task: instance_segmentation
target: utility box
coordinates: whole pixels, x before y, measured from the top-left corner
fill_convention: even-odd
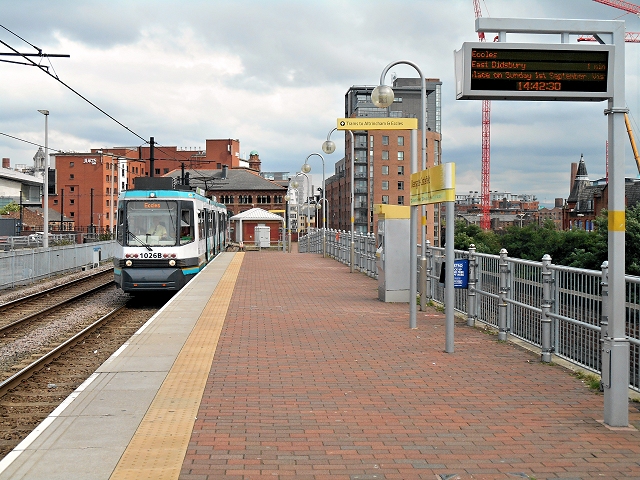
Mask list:
[[[93,250],[93,268],[98,268],[101,260],[101,247],[94,247]]]
[[[378,216],[376,264],[378,276],[378,299],[385,302],[404,302],[408,303],[411,299],[410,290],[410,206],[384,205],[374,205],[374,211]]]
[[[255,244],[260,248],[266,248],[270,247],[270,230],[271,230],[269,226],[261,225],[257,225],[254,230]]]
[[[21,231],[21,223],[19,219],[9,218],[0,218],[0,236],[19,236]]]

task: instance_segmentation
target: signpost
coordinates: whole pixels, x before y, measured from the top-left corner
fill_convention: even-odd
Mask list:
[[[354,117],[352,118],[338,118],[336,129],[339,130],[410,130],[411,134],[411,159],[412,171],[417,170],[417,135],[418,123],[417,118],[394,118],[390,117],[380,118]],[[410,328],[417,328],[417,312],[416,303],[412,298],[417,290],[417,231],[418,227],[417,216],[417,206],[411,204],[410,209],[410,232],[409,245],[410,263],[409,267],[410,283],[409,289],[410,293],[410,299],[409,303],[410,313]]]
[[[628,399],[630,342],[626,332],[625,281],[625,228],[624,115],[628,110],[625,104],[625,21],[607,20],[583,20],[504,18],[477,18],[476,32],[498,32],[499,43],[489,45],[482,43],[465,43],[460,51],[455,52],[456,92],[457,99],[508,100],[595,101],[606,100],[608,104],[604,112],[608,117],[609,167],[608,208],[608,235],[609,297],[608,308],[603,312],[602,365],[602,384],[604,388],[604,424],[613,427],[628,427]],[[506,33],[545,34],[560,34],[561,44],[534,44],[506,43]],[[570,34],[577,35],[592,34],[601,45],[568,45]],[[545,315],[541,320],[552,321]]]
[[[445,163],[411,174],[410,201],[411,206],[436,203],[446,203],[446,224],[445,257],[448,260],[445,265],[445,346],[445,352],[454,353],[454,304],[455,300],[454,293],[454,228],[455,220],[454,215],[455,193],[455,163]]]

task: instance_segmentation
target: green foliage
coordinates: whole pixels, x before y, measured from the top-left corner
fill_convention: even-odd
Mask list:
[[[0,209],[0,215],[6,215],[10,213],[11,212],[19,212],[20,210],[20,205],[14,202],[11,202]]]
[[[501,248],[505,248],[510,257],[540,261],[545,254],[550,255],[553,263],[568,266],[593,270],[600,270],[602,263],[608,259],[608,228],[607,211],[603,212],[595,221],[595,231],[591,232],[580,230],[561,231],[556,230],[552,221],[548,221],[542,226],[531,224],[523,227],[513,226],[498,234],[491,231],[482,231],[478,225],[467,225],[462,221],[456,222],[455,249],[467,250],[471,244],[475,244],[477,253],[498,254]],[[640,203],[626,210],[625,257],[625,270],[628,275],[640,276],[640,249],[636,247],[640,244]]]
[[[456,222],[454,238],[454,248],[458,249],[467,250],[471,244],[475,244],[477,253],[498,254],[501,247],[499,242],[499,238],[493,231],[485,231],[476,225],[468,225],[463,221]]]

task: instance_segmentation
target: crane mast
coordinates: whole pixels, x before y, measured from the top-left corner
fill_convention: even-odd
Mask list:
[[[491,101],[487,100],[482,100],[482,153],[481,176],[481,201],[482,215],[480,223],[480,227],[484,230],[488,230],[491,226],[490,213],[490,123]],[[473,0],[474,10],[476,19],[482,17],[479,0]],[[478,32],[479,41],[484,42],[485,38],[484,32]]]

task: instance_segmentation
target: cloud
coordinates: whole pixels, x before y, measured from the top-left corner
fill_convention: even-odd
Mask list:
[[[477,41],[471,0],[414,0],[288,1],[230,0],[226,2],[162,0],[27,1],[3,3],[3,24],[46,52],[71,54],[69,59],[53,58],[51,71],[142,138],[120,126],[36,68],[0,63],[4,95],[0,96],[0,131],[43,144],[43,120],[37,109],[50,109],[50,146],[63,150],[79,150],[108,146],[138,146],[151,136],[162,145],[203,146],[207,138],[239,138],[242,151],[259,150],[264,170],[296,171],[310,152],[317,152],[338,117],[344,116],[344,95],[350,86],[377,84],[383,67],[396,60],[409,60],[419,65],[425,76],[442,80],[443,160],[456,162],[461,190],[480,190],[481,130],[481,106],[479,101],[455,101],[452,53],[466,41]],[[492,102],[491,133],[491,188],[554,197],[567,197],[569,167],[584,152],[590,174],[604,174],[606,134],[605,103],[589,104],[574,103]],[[527,2],[488,0],[481,2],[484,17],[616,18],[621,11],[585,0],[534,0]],[[627,102],[633,116],[640,116],[640,58],[633,43],[627,46]],[[0,153],[14,163],[30,163],[37,148],[0,136]],[[325,160],[327,177],[333,172],[333,164],[345,155],[340,136],[333,135],[339,149]],[[4,30],[0,38],[23,51],[35,50]],[[398,76],[418,76],[410,66],[397,65],[391,71]],[[628,31],[640,30],[640,19],[625,15]],[[627,145],[627,174],[635,174],[635,163]],[[544,36],[544,41],[559,42],[559,37]]]

